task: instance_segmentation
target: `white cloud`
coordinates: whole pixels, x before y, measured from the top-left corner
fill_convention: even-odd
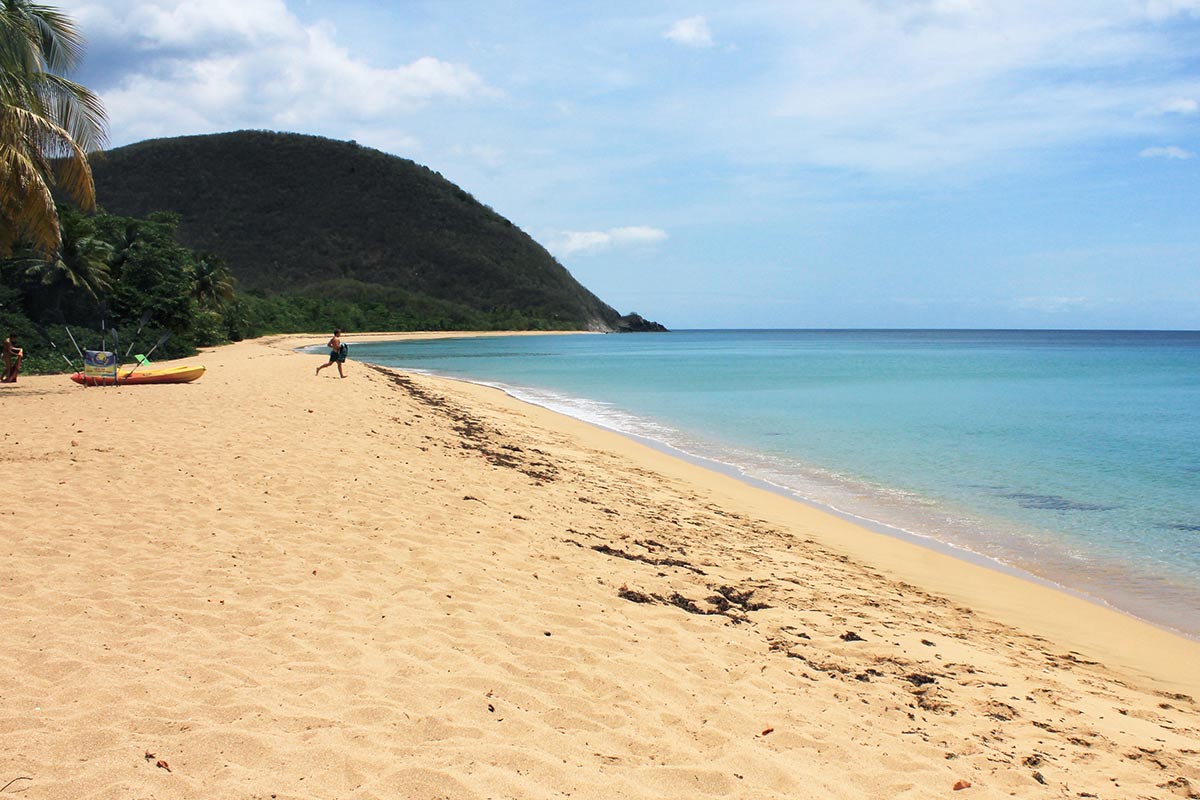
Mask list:
[[[616,11],[588,13],[588,39],[568,20],[549,20],[538,30],[480,0],[462,5],[472,10],[400,11],[385,6],[269,0],[63,0],[63,8],[80,22],[105,80],[98,88],[110,110],[114,145],[155,136],[250,127],[287,129],[383,144],[398,130],[408,153],[418,142],[426,159],[460,158],[472,168],[532,176],[601,173],[697,158],[785,184],[800,169],[834,170],[899,177],[941,175],[970,178],[976,170],[1008,170],[1021,161],[1113,141],[1170,142],[1184,135],[1173,127],[1200,114],[1200,86],[1186,42],[1200,0],[1060,0],[1047,4],[993,0],[847,0],[835,3],[757,1],[680,19],[652,14],[632,22]],[[741,45],[720,73],[662,72],[659,47],[649,57],[626,46],[634,22],[680,46],[710,47],[735,38]],[[374,22],[373,14],[428,27],[407,37]],[[503,95],[485,80],[483,70],[505,84]],[[449,23],[465,15],[461,31]]]
[[[214,49],[236,50],[248,45],[283,40],[296,35],[300,25],[281,0],[207,0],[203,3],[174,0],[108,0],[104,3],[67,1],[60,4],[92,41],[98,38],[119,39],[129,50],[170,52],[177,56],[189,52],[210,52]]]
[[[1163,114],[1144,111],[1166,106],[1171,114],[1188,113],[1187,103],[1162,101],[1195,96],[1200,84],[1190,73],[1190,55],[1179,39],[1145,20],[1142,8],[1115,0],[1067,0],[1050,4],[991,2],[879,2],[848,0],[840,3],[773,6],[774,19],[761,8],[753,22],[742,16],[739,24],[770,32],[755,50],[770,66],[754,84],[693,102],[696,109],[724,108],[722,121],[709,126],[715,136],[724,133],[746,161],[767,162],[789,157],[804,166],[854,169],[869,173],[952,173],[963,165],[997,166],[1031,154],[1119,137],[1162,135]],[[1130,81],[1129,75],[1147,75],[1148,80]]]
[[[393,131],[396,118],[438,101],[466,101],[493,98],[499,94],[467,65],[424,55],[403,63],[379,64],[339,43],[337,31],[329,21],[304,26],[280,0],[210,0],[201,4],[184,0],[114,0],[103,7],[87,4],[73,11],[82,25],[90,21],[89,36],[111,55],[115,43],[128,42],[130,67],[103,94],[113,130],[122,132],[112,143],[121,144],[149,136],[197,133],[248,127],[324,132],[342,139],[370,124]]]
[[[982,10],[982,0],[935,0],[932,5],[933,11],[938,14],[968,14],[977,13]]]
[[[1139,156],[1143,158],[1160,158],[1184,160],[1193,158],[1196,155],[1192,152],[1176,146],[1154,147],[1148,147],[1139,152]]]
[[[502,167],[507,163],[508,157],[506,151],[502,148],[491,145],[478,144],[466,146],[456,145],[446,150],[449,154],[457,158],[461,158],[484,167],[495,169]]]
[[[1189,115],[1196,114],[1200,109],[1200,105],[1195,99],[1187,98],[1176,98],[1163,102],[1159,107],[1159,112],[1163,114],[1174,114]]]
[[[1155,21],[1160,21],[1178,15],[1190,15],[1195,16],[1200,15],[1200,0],[1143,0],[1143,8],[1145,16]]]
[[[695,16],[676,21],[663,35],[666,38],[679,44],[695,47],[709,47],[713,45],[713,39],[705,16]]]
[[[1088,298],[1080,296],[1036,296],[1030,297],[1018,298],[1012,302],[1013,307],[1020,310],[1029,310],[1049,314],[1064,313],[1087,307],[1089,303]]]
[[[660,243],[668,238],[667,232],[661,229],[648,226],[615,227],[604,231],[565,231],[551,238],[550,249],[557,255],[564,257],[578,253],[596,252],[613,248],[644,246]]]
[[[206,43],[217,37],[236,42],[260,42],[283,38],[294,30],[295,23],[282,0],[207,0],[203,2],[161,3],[140,3],[137,12],[141,37],[158,45],[170,45]]]

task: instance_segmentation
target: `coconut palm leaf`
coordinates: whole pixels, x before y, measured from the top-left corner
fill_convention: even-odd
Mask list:
[[[192,296],[203,305],[215,307],[234,298],[236,281],[228,269],[218,257],[205,252],[198,257],[192,269]]]
[[[100,99],[84,87],[61,75],[78,65],[84,41],[69,18],[53,8],[23,0],[0,0],[0,169],[0,256],[11,252],[13,245],[24,237],[43,255],[51,258],[60,245],[57,214],[50,193],[56,185],[87,209],[94,207],[94,187],[86,153],[102,148],[105,142],[105,115]]]
[[[26,269],[26,274],[38,278],[51,294],[51,307],[56,315],[61,317],[62,299],[71,292],[81,293],[92,300],[98,300],[110,287],[109,260],[112,254],[112,247],[98,235],[94,220],[69,207],[63,207],[60,211],[62,243],[54,258],[47,260],[33,259]]]

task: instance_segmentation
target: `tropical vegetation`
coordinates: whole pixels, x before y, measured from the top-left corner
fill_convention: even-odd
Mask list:
[[[168,334],[154,358],[180,357],[194,353],[197,348],[272,333],[325,331],[336,326],[351,330],[519,330],[555,328],[549,321],[509,307],[483,311],[468,305],[396,287],[384,287],[344,278],[310,286],[311,294],[270,293],[262,289],[242,290],[220,255],[188,248],[177,241],[178,215],[160,211],[141,218],[105,213],[88,214],[62,203],[56,211],[61,223],[61,249],[48,261],[29,248],[20,248],[9,258],[0,260],[0,332],[16,333],[27,349],[26,370],[32,372],[59,371],[80,365],[70,335],[84,347],[96,347],[113,339],[113,332],[136,353]],[[640,326],[646,322],[633,314],[628,319]]]
[[[19,241],[41,255],[53,261],[62,243],[53,189],[67,194],[85,209],[95,204],[93,180],[87,156],[105,143],[105,114],[99,99],[89,90],[65,77],[79,62],[84,41],[69,18],[52,8],[22,0],[1,0],[0,5],[0,256],[8,256]]]
[[[94,347],[111,340],[114,329],[123,341],[136,346],[140,326],[142,341],[168,332],[171,336],[158,353],[163,357],[193,353],[196,347],[226,341],[236,332],[233,278],[220,260],[209,254],[196,254],[174,240],[178,217],[165,213],[137,219],[101,213],[89,215],[69,205],[59,204],[55,211],[60,223],[61,246],[49,260],[28,246],[18,247],[12,256],[0,261],[0,331],[18,334],[27,351],[27,370],[42,371],[65,368],[68,360],[78,368],[78,356],[69,342],[68,328],[83,347]]]

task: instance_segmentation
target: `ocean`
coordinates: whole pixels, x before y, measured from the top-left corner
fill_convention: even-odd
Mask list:
[[[355,344],[355,359],[494,385],[521,399],[639,438],[888,532],[1051,583],[1196,639],[1200,634],[1200,332],[1048,331],[720,330],[650,334],[499,337]]]

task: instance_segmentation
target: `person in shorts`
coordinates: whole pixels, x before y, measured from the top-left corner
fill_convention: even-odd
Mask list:
[[[348,346],[341,341],[342,331],[339,329],[335,329],[332,337],[327,344],[330,349],[330,354],[328,362],[316,368],[315,374],[319,375],[320,371],[325,368],[336,363],[341,378],[345,378],[343,367],[348,351]]]

